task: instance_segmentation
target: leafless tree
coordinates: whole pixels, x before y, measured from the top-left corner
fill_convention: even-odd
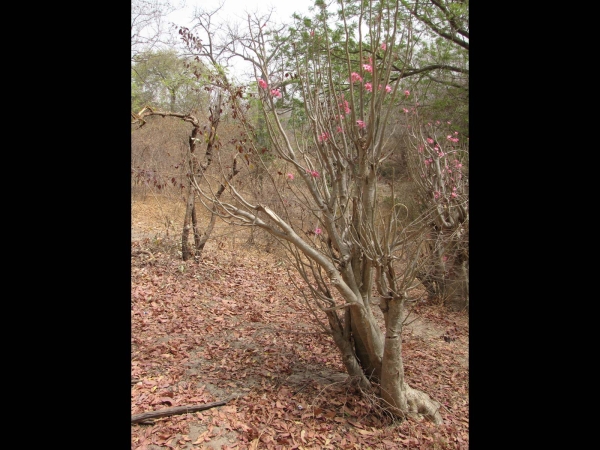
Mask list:
[[[134,61],[137,55],[143,51],[145,52],[153,50],[162,43],[165,43],[170,35],[167,29],[166,15],[178,9],[171,0],[132,0],[131,7],[131,60]]]

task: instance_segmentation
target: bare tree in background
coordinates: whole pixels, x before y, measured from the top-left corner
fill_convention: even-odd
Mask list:
[[[239,101],[243,98],[242,89],[232,86],[220,62],[221,54],[215,46],[205,46],[184,26],[178,32],[185,48],[195,52],[202,57],[190,58],[185,64],[186,72],[197,84],[199,89],[208,92],[209,100],[209,110],[208,123],[201,121],[198,116],[189,112],[183,112],[163,110],[148,105],[137,113],[131,112],[132,123],[140,127],[145,126],[147,117],[154,116],[178,118],[193,125],[188,142],[188,168],[186,176],[187,185],[186,206],[182,234],[182,257],[184,261],[194,257],[198,260],[214,228],[216,217],[213,209],[209,223],[203,233],[199,227],[196,210],[196,177],[203,177],[213,162],[214,154],[228,144],[233,148],[241,148],[244,138],[231,140],[225,144],[219,137],[218,131],[224,109],[226,105],[231,115],[245,122],[244,118],[247,108]],[[240,171],[236,152],[228,167],[221,173],[225,178],[223,183],[218,182],[212,193],[218,200],[225,191],[225,187]],[[207,145],[202,159],[197,150],[203,143]],[[193,232],[194,248],[189,245],[190,232]],[[210,23],[206,30],[210,32]],[[248,155],[244,155],[249,164]]]
[[[168,43],[170,34],[166,30],[167,25],[166,16],[179,8],[172,1],[168,0],[132,0],[131,5],[131,59],[133,62],[139,53],[153,50],[162,43]]]

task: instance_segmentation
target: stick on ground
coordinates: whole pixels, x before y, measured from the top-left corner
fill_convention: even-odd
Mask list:
[[[230,399],[227,400],[204,404],[186,406],[182,406],[170,408],[138,414],[131,417],[131,423],[138,423],[146,421],[150,419],[160,418],[165,417],[210,409],[214,407],[225,405]]]

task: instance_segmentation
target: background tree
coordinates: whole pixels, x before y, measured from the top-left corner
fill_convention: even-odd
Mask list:
[[[173,41],[170,38],[170,34],[167,28],[166,16],[170,13],[177,10],[178,6],[174,3],[168,0],[132,0],[131,5],[131,57],[132,63],[139,53],[155,50],[164,45],[171,45]]]
[[[454,129],[464,136],[468,136],[469,48],[469,0],[401,0],[402,8],[417,20],[415,27],[418,34],[412,66],[405,70],[404,76],[412,79],[416,95],[418,91],[420,105],[419,112],[421,119],[426,122],[432,120],[451,121]]]
[[[419,205],[429,229],[426,240],[422,243],[422,249],[426,264],[422,264],[417,276],[432,297],[439,298],[447,305],[455,309],[463,309],[469,307],[468,282],[469,252],[468,240],[469,210],[468,141],[452,125],[450,121],[443,123],[439,121],[422,123],[418,115],[418,110],[414,109],[407,113],[412,122],[405,137],[409,143],[409,166],[416,188]]]

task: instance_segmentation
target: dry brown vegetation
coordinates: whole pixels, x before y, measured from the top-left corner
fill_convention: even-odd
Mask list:
[[[421,302],[413,307],[403,334],[403,353],[407,383],[426,392],[442,404],[443,426],[410,419],[395,423],[372,399],[357,392],[348,381],[335,346],[330,338],[313,322],[302,297],[290,281],[287,261],[276,245],[263,234],[256,234],[253,246],[247,243],[250,230],[231,227],[219,221],[200,262],[182,261],[179,254],[181,229],[185,206],[175,195],[165,196],[151,192],[143,197],[135,196],[132,202],[132,286],[131,309],[132,333],[132,378],[131,403],[132,415],[178,406],[193,405],[228,400],[226,405],[199,412],[160,418],[149,424],[132,424],[132,449],[405,449],[465,449],[469,447],[468,316],[464,313],[452,313],[431,302]],[[292,272],[292,280],[301,285]]]

